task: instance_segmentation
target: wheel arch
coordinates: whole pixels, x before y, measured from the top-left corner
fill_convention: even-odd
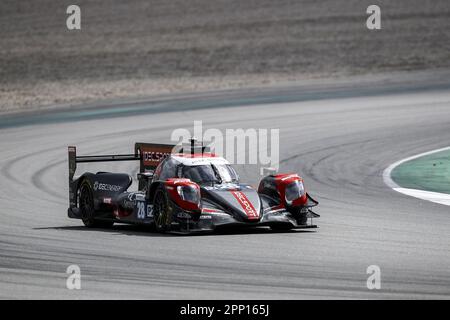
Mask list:
[[[91,189],[93,191],[92,181],[92,177],[95,175],[92,173],[89,172],[82,174],[76,181],[75,195],[76,207],[80,208],[79,207],[79,193],[81,185],[86,181],[88,182]]]

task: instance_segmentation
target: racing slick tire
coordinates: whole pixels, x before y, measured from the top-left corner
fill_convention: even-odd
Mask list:
[[[95,215],[94,200],[93,192],[89,183],[86,179],[81,184],[80,189],[79,187],[80,192],[79,197],[79,206],[81,214],[82,220],[85,226],[91,228],[105,228],[110,227],[115,223],[112,221],[108,221],[95,219]]]
[[[169,202],[167,194],[163,186],[159,186],[156,191],[154,196],[153,205],[153,212],[155,227],[156,231],[163,233],[168,231],[169,227],[168,223],[169,213]]]
[[[297,222],[297,224],[302,225],[306,225],[307,223],[308,217],[307,219],[308,212],[309,211],[304,209],[306,208],[299,207],[297,208],[293,208],[291,212],[295,218]]]

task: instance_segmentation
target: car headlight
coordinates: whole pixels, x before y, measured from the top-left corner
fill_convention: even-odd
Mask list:
[[[193,203],[198,204],[200,201],[200,196],[199,191],[196,187],[188,185],[186,186],[179,186],[177,187],[177,191],[182,200]]]
[[[303,196],[305,192],[303,184],[300,180],[297,180],[286,186],[285,193],[286,201],[290,203],[290,202]]]

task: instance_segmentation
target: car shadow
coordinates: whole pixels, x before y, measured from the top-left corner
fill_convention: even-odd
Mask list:
[[[163,237],[177,236],[181,237],[192,236],[208,236],[231,235],[241,235],[246,234],[250,235],[255,234],[277,234],[281,233],[286,234],[309,233],[316,233],[315,229],[280,230],[272,230],[268,227],[246,228],[229,228],[216,230],[212,232],[185,234],[167,232],[169,233],[158,233],[152,226],[121,224],[116,224],[109,228],[88,228],[84,226],[62,226],[40,227],[33,228],[33,230],[63,230],[70,231],[93,232],[98,232],[113,233],[132,236]]]

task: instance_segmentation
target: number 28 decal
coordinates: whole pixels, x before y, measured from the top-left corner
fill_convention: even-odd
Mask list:
[[[137,218],[140,219],[145,219],[146,217],[148,218],[153,216],[152,213],[152,207],[153,206],[149,205],[146,206],[144,201],[138,201],[136,202],[137,212]]]
[[[140,219],[144,219],[146,215],[146,211],[145,202],[141,201],[137,201],[139,202],[136,202],[137,210],[137,217]]]

